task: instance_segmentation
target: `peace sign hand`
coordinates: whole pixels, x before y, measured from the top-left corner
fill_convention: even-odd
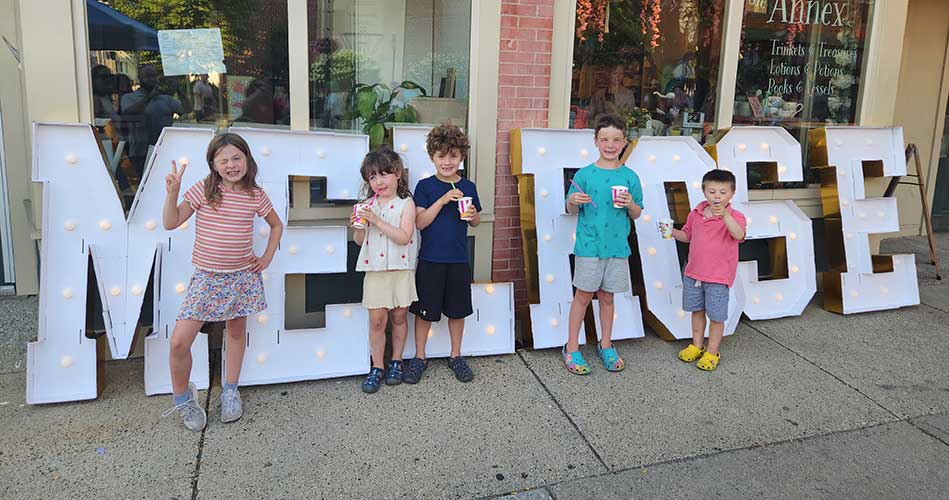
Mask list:
[[[165,180],[166,182],[166,190],[168,194],[176,194],[180,191],[181,180],[188,165],[187,163],[182,163],[181,169],[179,170],[175,161],[172,159],[172,172],[166,176]]]

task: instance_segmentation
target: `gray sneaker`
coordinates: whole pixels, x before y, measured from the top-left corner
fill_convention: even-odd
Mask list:
[[[235,421],[241,418],[243,413],[242,401],[239,393],[237,389],[223,391],[221,395],[221,420],[223,423],[227,423]]]
[[[198,395],[196,386],[192,383],[189,383],[188,391],[189,395],[189,399],[184,403],[174,406],[163,413],[161,417],[166,417],[177,411],[182,418],[186,428],[192,431],[201,431],[206,426],[207,418],[205,411],[198,405],[197,400]]]

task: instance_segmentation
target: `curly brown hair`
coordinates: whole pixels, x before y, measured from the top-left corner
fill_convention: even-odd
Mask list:
[[[247,172],[240,182],[240,186],[245,190],[260,189],[256,181],[258,167],[245,140],[240,135],[233,133],[224,133],[213,138],[208,147],[206,158],[211,173],[204,179],[204,195],[209,204],[214,207],[220,206],[222,196],[219,187],[222,181],[222,177],[214,167],[214,157],[224,147],[230,145],[240,150],[246,158]]]
[[[444,123],[432,129],[427,136],[426,145],[427,151],[430,157],[434,157],[435,153],[447,153],[453,150],[458,150],[462,157],[462,161],[465,161],[470,147],[470,141],[460,127],[448,123]]]
[[[398,153],[397,153],[385,145],[375,150],[370,152],[365,156],[360,168],[360,174],[364,182],[360,194],[362,200],[366,200],[375,195],[369,183],[370,176],[388,173],[399,175],[396,192],[397,196],[403,199],[412,197],[408,184],[408,173]]]

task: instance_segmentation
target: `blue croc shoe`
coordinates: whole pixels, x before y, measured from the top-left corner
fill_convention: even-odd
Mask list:
[[[579,350],[571,353],[567,353],[565,344],[562,350],[563,361],[567,370],[572,373],[578,375],[586,375],[591,373],[591,369],[583,357]]]
[[[622,358],[618,354],[616,350],[612,345],[606,349],[602,349],[598,343],[597,346],[598,353],[605,367],[608,371],[615,372],[621,371],[625,368],[625,364]]]
[[[387,375],[385,379],[385,385],[397,385],[403,383],[403,362],[400,360],[392,360],[389,365]]]
[[[362,384],[362,390],[366,393],[373,393],[377,392],[383,379],[385,376],[384,369],[373,367]]]

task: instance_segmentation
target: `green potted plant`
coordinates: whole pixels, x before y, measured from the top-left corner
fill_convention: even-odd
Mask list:
[[[402,90],[418,90],[423,96],[427,95],[424,88],[411,81],[404,81],[392,89],[383,83],[369,84],[357,84],[350,93],[348,112],[345,118],[350,119],[358,118],[362,120],[362,131],[370,136],[370,148],[377,148],[383,143],[386,137],[386,123],[418,123],[417,110],[407,103],[399,103],[397,98]]]
[[[649,110],[644,108],[638,107],[629,108],[628,106],[621,109],[621,114],[625,121],[627,130],[628,139],[632,139],[639,136],[646,135],[651,135],[649,128],[651,118],[651,114]]]

